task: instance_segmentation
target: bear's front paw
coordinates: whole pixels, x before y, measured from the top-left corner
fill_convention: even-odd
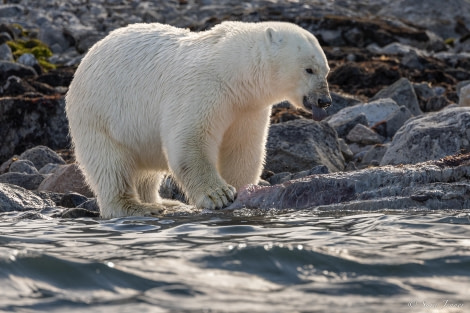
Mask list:
[[[236,194],[236,189],[228,184],[224,186],[215,188],[208,191],[196,201],[196,206],[201,209],[205,208],[206,209],[220,209],[227,206],[233,202],[235,198]]]

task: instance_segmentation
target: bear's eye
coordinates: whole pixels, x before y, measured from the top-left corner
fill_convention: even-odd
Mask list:
[[[314,73],[313,69],[309,68],[308,67],[305,71],[309,74],[313,74]]]

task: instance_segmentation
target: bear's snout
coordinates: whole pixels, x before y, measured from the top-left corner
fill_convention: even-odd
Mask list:
[[[331,96],[329,95],[322,95],[318,98],[317,102],[317,106],[321,108],[326,108],[330,106],[332,102]]]

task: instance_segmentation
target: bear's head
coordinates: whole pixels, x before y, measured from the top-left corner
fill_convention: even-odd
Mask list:
[[[276,86],[286,99],[294,105],[298,107],[303,106],[312,110],[315,119],[320,119],[327,115],[323,109],[329,106],[332,102],[328,87],[327,78],[330,69],[325,55],[317,40],[311,33],[296,25],[284,23],[279,23],[279,26],[274,24],[266,29],[266,38],[272,54],[276,57],[273,60],[276,76]]]

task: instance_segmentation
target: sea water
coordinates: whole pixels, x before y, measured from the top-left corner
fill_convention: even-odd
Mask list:
[[[312,210],[256,213],[244,211],[159,218],[123,218],[107,220],[87,218],[69,219],[18,219],[19,213],[0,214],[0,312],[289,312],[470,312],[470,211],[349,213],[345,212],[323,213]]]

